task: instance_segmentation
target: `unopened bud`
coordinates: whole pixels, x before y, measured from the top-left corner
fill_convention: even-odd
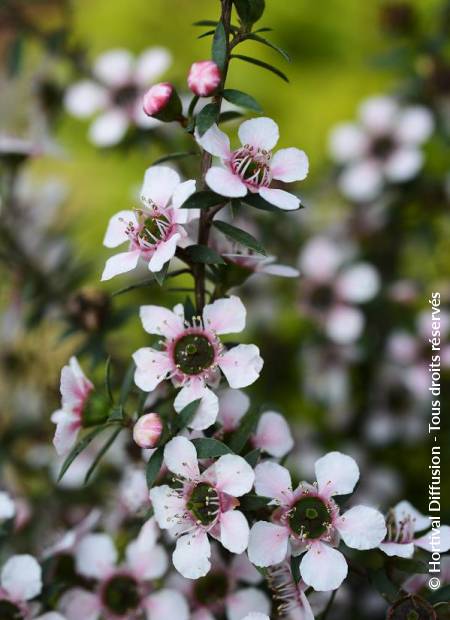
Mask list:
[[[143,97],[143,111],[149,116],[165,122],[169,122],[180,119],[182,115],[182,106],[181,101],[173,85],[169,83],[160,83],[151,87]]]
[[[163,430],[163,424],[160,416],[156,413],[148,413],[139,418],[133,429],[133,438],[137,445],[143,448],[154,448],[158,443]]]
[[[221,73],[219,68],[216,63],[210,60],[193,63],[190,69],[187,81],[190,89],[196,95],[205,97],[214,93],[221,82]]]

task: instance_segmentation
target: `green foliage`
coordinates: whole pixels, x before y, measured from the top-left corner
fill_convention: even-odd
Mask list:
[[[240,54],[232,54],[229,58],[235,59],[239,59],[245,62],[255,65],[268,71],[276,75],[286,82],[289,82],[289,80],[285,74],[280,70],[272,65],[264,61],[255,58]]]
[[[197,438],[192,440],[197,452],[198,459],[207,458],[214,458],[219,457],[226,454],[233,454],[233,452],[227,445],[220,441],[212,438]]]
[[[225,262],[222,258],[216,251],[209,247],[202,245],[198,244],[196,245],[192,245],[186,248],[185,252],[188,259],[194,263],[199,263],[212,265],[213,264],[224,264]]]
[[[263,255],[267,255],[265,249],[258,240],[248,233],[226,222],[218,220],[214,220],[213,225],[226,236],[239,243]]]
[[[213,124],[218,122],[220,114],[220,106],[216,103],[208,103],[205,107],[201,109],[196,118],[196,126],[201,137]]]
[[[265,0],[234,0],[234,4],[236,8],[238,14],[241,21],[246,27],[250,27],[261,18],[264,12],[265,8]]]
[[[246,108],[252,110],[256,112],[262,112],[262,108],[258,102],[250,95],[244,92],[234,89],[224,89],[223,93],[223,97],[228,101],[238,106]]]

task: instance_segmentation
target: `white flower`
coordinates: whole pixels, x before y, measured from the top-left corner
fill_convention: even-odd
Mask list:
[[[304,152],[296,148],[279,149],[272,157],[272,150],[278,141],[279,131],[277,124],[270,118],[261,117],[242,122],[238,131],[241,147],[231,152],[229,137],[214,124],[203,136],[196,135],[196,140],[204,150],[221,159],[223,166],[212,166],[206,174],[206,182],[213,191],[226,197],[243,197],[249,193],[257,193],[268,202],[284,210],[299,209],[300,203],[299,197],[280,189],[271,188],[272,181],[293,182],[305,179],[308,172],[308,158]]]
[[[42,572],[40,566],[33,556],[26,554],[11,556],[3,566],[0,578],[0,604],[5,613],[10,617],[29,617],[30,609],[27,602],[40,594],[42,587]]]
[[[16,507],[14,502],[11,498],[7,492],[0,491],[0,523],[7,520],[11,519],[15,516],[16,512]]]
[[[381,192],[385,183],[399,183],[407,181],[416,176],[423,164],[423,154],[419,147],[430,137],[434,126],[433,117],[428,109],[420,105],[401,106],[394,98],[383,96],[369,98],[363,102],[359,111],[359,122],[339,124],[331,133],[329,148],[331,156],[344,167],[338,181],[341,191],[352,200],[364,202],[376,199]]]
[[[342,553],[336,549],[340,536],[348,547],[363,550],[376,548],[387,534],[383,516],[375,509],[364,506],[354,506],[341,516],[339,507],[332,497],[336,495],[345,495],[352,492],[359,478],[359,468],[352,458],[338,452],[330,452],[315,463],[317,483],[313,485],[301,483],[294,492],[288,470],[276,463],[270,462],[260,463],[255,470],[255,490],[258,495],[273,498],[278,507],[273,516],[273,522],[258,521],[251,529],[248,552],[250,560],[257,566],[265,567],[280,563],[287,557],[290,542],[292,555],[304,554],[299,567],[303,582],[319,591],[335,590],[340,586],[347,574],[347,563]]]
[[[210,560],[211,550],[208,534],[219,540],[225,548],[234,553],[242,553],[247,548],[249,532],[247,520],[241,511],[235,509],[239,502],[235,499],[249,492],[254,483],[254,472],[248,463],[240,456],[229,454],[222,456],[212,465],[201,474],[199,468],[196,449],[190,441],[183,437],[175,437],[165,446],[164,459],[167,468],[177,476],[178,485],[175,489],[167,485],[155,487],[149,493],[160,528],[169,530],[178,537],[173,557],[174,566],[185,578],[196,579],[207,574],[211,566]]]
[[[214,423],[218,412],[218,397],[205,385],[210,384],[216,385],[220,377],[219,368],[232,388],[246,387],[256,381],[263,366],[258,347],[252,344],[240,344],[226,351],[217,335],[240,332],[245,328],[246,311],[241,301],[235,295],[229,298],[219,299],[204,307],[202,318],[194,317],[191,325],[184,321],[184,312],[181,305],[176,306],[173,311],[157,306],[141,306],[140,315],[144,328],[148,333],[162,336],[159,350],[147,347],[139,349],[132,355],[136,365],[135,380],[136,385],[145,391],[152,391],[164,380],[171,379],[175,385],[183,387],[173,403],[177,413],[194,400],[202,399],[190,426],[196,430],[202,430]]]
[[[195,190],[195,180],[181,182],[179,175],[173,169],[163,166],[155,166],[147,169],[141,191],[142,207],[133,211],[120,211],[111,218],[103,242],[106,247],[114,248],[128,241],[129,247],[127,251],[117,254],[107,260],[102,276],[102,280],[107,280],[119,274],[133,270],[137,265],[140,257],[147,263],[150,271],[159,272],[168,261],[174,257],[178,245],[186,240],[188,234],[182,226],[198,215],[180,207]]]
[[[67,89],[64,102],[68,112],[77,118],[88,118],[96,114],[97,116],[89,128],[89,139],[99,147],[113,146],[122,140],[130,124],[143,128],[156,126],[159,122],[147,117],[142,110],[142,98],[147,88],[171,65],[171,56],[166,49],[159,47],[146,49],[137,59],[126,49],[109,50],[97,57],[93,67],[94,79],[77,82]]]

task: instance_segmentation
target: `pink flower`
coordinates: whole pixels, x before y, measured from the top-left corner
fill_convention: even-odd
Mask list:
[[[130,620],[141,616],[144,611],[148,620],[167,620],[167,618],[188,619],[188,607],[182,595],[172,589],[164,589],[149,593],[150,581],[162,577],[167,568],[167,557],[163,547],[156,543],[159,531],[153,518],[144,524],[137,538],[129,543],[125,551],[125,561],[117,566],[118,553],[111,538],[107,534],[99,533],[89,534],[81,541],[75,551],[75,561],[77,572],[85,578],[96,581],[96,587],[94,592],[78,588],[74,588],[65,593],[60,602],[61,609],[68,620],[97,620],[101,617],[107,620]]]
[[[61,409],[54,412],[51,417],[52,422],[56,424],[56,429],[53,441],[57,453],[61,456],[68,453],[75,443],[80,429],[83,423],[83,413],[90,395],[94,387],[92,383],[88,380],[81,369],[76,357],[71,357],[68,365],[64,366],[61,373],[60,389],[62,397]]]
[[[182,183],[178,174],[170,168],[163,166],[157,166],[147,169],[141,191],[141,197],[144,207],[133,211],[120,211],[111,218],[103,242],[106,247],[113,248],[129,241],[129,247],[127,251],[117,254],[107,260],[102,276],[102,280],[107,280],[119,274],[133,270],[137,265],[140,257],[147,263],[150,271],[157,272],[175,255],[177,246],[186,240],[187,234],[183,227],[194,214],[185,209],[180,208],[183,203],[195,190],[195,180],[190,180]]]
[[[202,317],[194,317],[191,325],[185,321],[183,307],[179,304],[173,311],[157,306],[141,306],[140,315],[145,330],[149,333],[161,336],[160,349],[145,347],[140,349],[133,354],[136,370],[134,378],[136,385],[144,391],[153,391],[163,380],[170,379],[178,387],[182,388],[175,399],[174,406],[178,413],[193,400],[202,399],[190,426],[196,430],[202,430],[214,423],[218,412],[218,398],[206,385],[218,385],[221,370],[232,388],[246,387],[256,381],[263,366],[258,347],[252,344],[240,344],[227,350],[217,335],[240,332],[245,328],[246,311],[241,301],[235,295],[229,298],[217,300],[211,304],[205,306]]]
[[[292,573],[290,562],[286,561],[267,569],[267,579],[273,594],[273,598],[277,603],[277,611],[280,617],[287,618],[294,620],[314,620],[314,616],[310,605],[305,593],[307,587],[305,583],[301,580],[297,583]]]
[[[281,149],[272,156],[272,150],[278,141],[279,133],[277,124],[269,118],[262,117],[243,122],[239,128],[238,133],[242,146],[231,152],[229,137],[214,124],[203,136],[196,135],[196,140],[204,150],[221,159],[223,165],[210,167],[206,176],[206,182],[213,191],[226,197],[243,197],[249,193],[258,193],[264,199],[275,206],[285,210],[297,209],[300,204],[299,197],[280,189],[271,188],[272,181],[293,182],[305,179],[308,172],[308,158],[304,152],[296,148]]]
[[[42,589],[42,574],[41,567],[33,556],[27,554],[11,556],[3,566],[0,578],[0,606],[7,617],[31,618],[31,609],[27,602],[40,594]]]
[[[137,445],[138,445],[142,448],[154,448],[160,439],[163,428],[163,424],[160,416],[156,413],[148,413],[139,418],[133,428],[133,438]]]
[[[168,103],[174,91],[173,86],[167,82],[154,85],[145,93],[143,100],[143,108],[145,113],[149,116],[154,116],[163,110]]]
[[[178,538],[173,556],[174,566],[185,578],[196,579],[207,574],[211,567],[210,559],[211,551],[208,534],[219,540],[224,547],[233,553],[243,553],[248,546],[249,526],[243,513],[235,509],[239,504],[236,498],[249,492],[254,482],[254,472],[248,463],[240,456],[229,454],[222,456],[201,474],[199,468],[196,449],[188,439],[180,436],[169,441],[164,450],[164,460],[167,467],[177,478],[177,488],[166,485],[155,487],[149,492],[157,522],[162,529],[167,529]]]
[[[221,73],[219,68],[216,63],[210,60],[205,61],[195,62],[191,66],[187,80],[189,88],[196,95],[204,97],[210,96],[218,87],[221,81]]]
[[[258,495],[271,497],[278,507],[274,513],[272,523],[261,521],[255,523],[251,530],[248,551],[250,560],[257,566],[266,567],[282,562],[288,553],[289,542],[293,556],[305,553],[299,566],[303,582],[319,591],[337,590],[347,575],[347,563],[342,553],[336,549],[341,537],[347,546],[355,549],[364,550],[377,547],[387,534],[383,515],[373,508],[362,506],[354,506],[341,516],[337,503],[331,498],[335,495],[344,495],[352,492],[359,478],[359,468],[352,458],[338,452],[330,452],[315,463],[317,483],[313,485],[302,483],[293,492],[290,474],[287,469],[274,462],[265,462],[258,465],[255,471],[255,490]]]
[[[445,525],[440,525],[439,529],[436,530],[431,519],[417,511],[408,501],[401,501],[392,510],[388,515],[386,520],[387,530],[387,535],[385,540],[379,544],[379,548],[388,556],[396,556],[406,558],[410,558],[414,555],[415,547],[423,549],[430,552],[439,549],[440,553],[446,553],[450,548],[450,527]],[[432,525],[433,529],[429,530]]]

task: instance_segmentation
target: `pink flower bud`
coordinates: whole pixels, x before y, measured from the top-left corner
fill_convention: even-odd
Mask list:
[[[193,63],[190,69],[187,81],[190,89],[193,93],[199,96],[210,96],[217,88],[221,81],[221,73],[217,64],[209,60],[208,61],[204,61]]]
[[[163,429],[163,424],[160,416],[156,413],[149,413],[140,417],[134,426],[133,431],[133,438],[137,445],[143,448],[154,448],[157,444],[161,436]]]
[[[173,86],[169,83],[160,83],[151,87],[144,96],[143,101],[143,108],[145,113],[149,116],[154,116],[160,113],[168,104],[173,94],[174,90]]]

